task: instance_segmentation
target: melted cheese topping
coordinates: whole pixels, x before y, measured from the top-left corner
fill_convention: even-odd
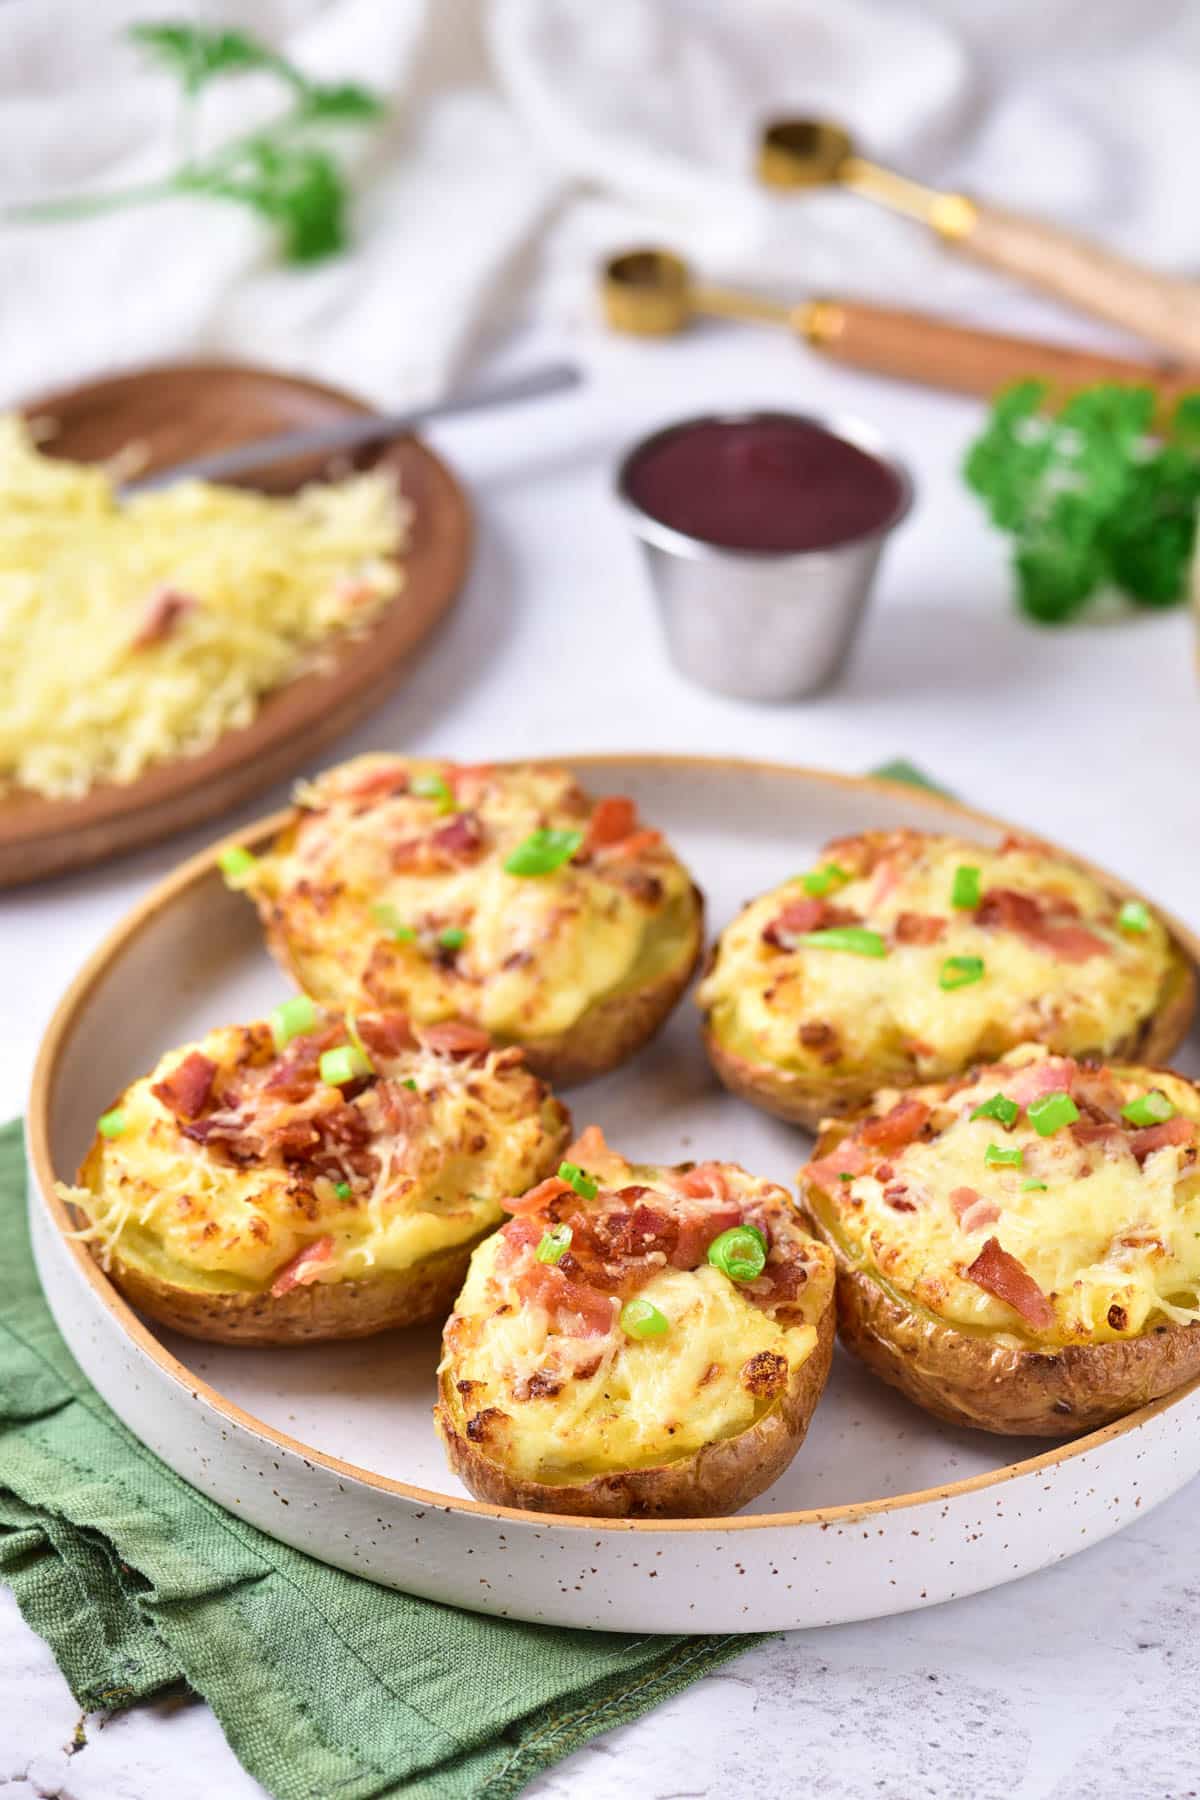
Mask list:
[[[422,1024],[450,1017],[469,1018],[504,1040],[531,1041],[566,1030],[602,999],[646,985],[688,955],[698,917],[689,874],[664,844],[649,844],[634,854],[573,861],[545,876],[521,877],[505,872],[503,861],[537,829],[586,831],[592,805],[563,770],[456,771],[449,765],[367,755],[330,772],[297,795],[304,815],[245,881],[303,989],[331,1006],[382,1005],[400,1008]],[[428,835],[454,818],[440,813],[438,800],[405,793],[356,795],[354,789],[375,771],[453,779],[456,800],[483,828],[484,853],[455,867],[424,874],[396,866],[395,847]],[[416,935],[397,944],[373,914],[381,904]],[[466,932],[465,944],[452,955],[439,954],[438,938],[447,929]]]
[[[39,454],[27,424],[12,414],[0,417],[0,786],[11,784],[56,797],[78,797],[100,780],[130,782],[151,764],[208,747],[227,729],[249,723],[262,695],[311,665],[340,634],[363,630],[404,586],[400,558],[412,513],[389,474],[377,471],[312,485],[286,498],[191,480],[122,500],[111,469]],[[156,607],[170,624],[154,635]]]
[[[613,1328],[606,1334],[576,1337],[557,1330],[545,1306],[516,1296],[504,1266],[502,1233],[477,1248],[453,1318],[448,1322],[443,1370],[452,1372],[468,1416],[495,1407],[504,1417],[488,1429],[489,1450],[522,1476],[551,1484],[672,1461],[749,1429],[774,1401],[756,1396],[742,1378],[747,1362],[764,1351],[785,1359],[789,1377],[809,1358],[818,1340],[817,1323],[832,1297],[832,1260],[826,1250],[800,1233],[789,1196],[729,1165],[723,1165],[736,1198],[766,1200],[774,1231],[788,1230],[803,1241],[810,1276],[781,1322],[748,1299],[734,1282],[707,1261],[693,1271],[666,1266],[637,1290],[670,1321],[663,1336],[633,1340],[619,1326],[620,1305],[613,1300]],[[672,1193],[660,1170],[623,1164],[624,1179],[650,1185],[659,1196]],[[558,1391],[529,1394],[529,1377],[539,1375]]]
[[[1156,1009],[1170,964],[1167,932],[1155,918],[1143,934],[1125,933],[1115,924],[1120,901],[1081,870],[1025,843],[999,851],[947,837],[897,832],[892,854],[827,897],[890,941],[882,959],[814,947],[776,948],[762,934],[786,905],[806,898],[800,876],[752,902],[722,934],[713,968],[696,995],[721,1043],[749,1061],[833,1077],[868,1067],[882,1081],[892,1076],[942,1077],[1032,1039],[1069,1054],[1112,1052],[1130,1040]],[[951,898],[956,868],[979,868],[981,889],[1012,889],[1044,901],[1066,899],[1078,909],[1078,922],[1105,944],[1105,952],[1082,961],[1069,961],[1010,929],[979,924],[973,912],[954,908]],[[894,942],[896,923],[904,913],[945,920],[944,934],[934,943]],[[979,957],[985,965],[983,979],[946,991],[938,979],[948,957]],[[869,837],[831,845],[822,858],[854,871],[854,845],[871,842]]]
[[[1005,1088],[1005,1074],[1046,1060],[1046,1051],[1029,1045],[947,1097],[943,1088],[908,1090],[934,1107],[935,1137],[880,1156],[892,1173],[882,1182],[870,1173],[832,1186],[838,1233],[855,1258],[881,1275],[886,1285],[957,1326],[1052,1344],[1105,1341],[1137,1335],[1155,1323],[1200,1321],[1200,1170],[1186,1146],[1164,1144],[1139,1163],[1125,1143],[1079,1143],[1068,1127],[1041,1138],[1023,1114],[1011,1131],[989,1118],[970,1120],[970,1111]],[[1054,1325],[1040,1333],[965,1273],[992,1237],[1031,1274],[1054,1308]],[[1123,1103],[1154,1088],[1166,1094],[1180,1115],[1200,1124],[1200,1092],[1182,1077],[1121,1066],[1110,1071]],[[949,1196],[966,1187],[999,1209],[995,1218],[966,1210],[960,1223]],[[1023,1152],[1021,1167],[991,1166],[984,1161],[989,1144]],[[884,1197],[885,1188],[901,1188],[916,1210],[897,1212]],[[883,1114],[899,1094],[881,1093],[874,1109]]]
[[[302,1173],[274,1159],[238,1167],[183,1134],[173,1114],[150,1090],[196,1049],[229,1074],[244,1055],[248,1028],[228,1027],[164,1056],[153,1073],[131,1084],[118,1101],[125,1123],[120,1137],[97,1139],[98,1157],[84,1187],[59,1186],[63,1197],[83,1209],[104,1248],[182,1285],[223,1291],[262,1290],[305,1245],[332,1236],[334,1251],[305,1278],[331,1282],[405,1270],[443,1249],[469,1242],[502,1219],[501,1197],[523,1190],[554,1168],[565,1136],[565,1113],[523,1067],[496,1068],[496,1059],[463,1061],[424,1050],[403,1051],[387,1063],[388,1075],[413,1081],[426,1109],[426,1125],[417,1138],[378,1132],[369,1146],[380,1162],[378,1177],[365,1188],[347,1165],[349,1196],[338,1196],[336,1175]]]

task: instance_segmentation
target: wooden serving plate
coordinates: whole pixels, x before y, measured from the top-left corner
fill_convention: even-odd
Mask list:
[[[364,635],[334,646],[328,670],[303,674],[264,697],[251,724],[229,731],[203,753],[159,763],[130,784],[100,783],[79,800],[55,800],[27,791],[0,799],[0,888],[64,873],[167,836],[225,811],[290,773],[384,699],[402,673],[405,660],[447,612],[465,577],[473,531],[467,499],[450,469],[418,439],[404,435],[352,460],[356,468],[383,466],[394,471],[414,510],[404,587]],[[348,394],[309,380],[248,366],[196,363],[153,367],[40,396],[23,409],[27,417],[53,421],[57,427],[44,449],[79,462],[105,459],[132,442],[147,447],[146,473],[218,449],[285,431],[315,427],[371,410]],[[309,458],[278,465],[251,483],[266,492],[287,493],[328,471],[321,459]]]

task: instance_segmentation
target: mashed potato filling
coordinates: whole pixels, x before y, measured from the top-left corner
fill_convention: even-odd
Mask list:
[[[1118,925],[1121,902],[1087,873],[1028,843],[1015,841],[998,850],[947,837],[904,832],[845,840],[828,846],[816,865],[839,869],[822,901],[812,900],[800,876],[752,902],[723,933],[714,966],[697,996],[723,1046],[751,1061],[828,1076],[864,1067],[938,1077],[1032,1038],[1069,1053],[1110,1051],[1130,1042],[1156,1009],[1169,968],[1170,946],[1164,927],[1148,914],[1135,931]],[[847,920],[882,937],[884,955],[860,955],[798,942],[805,929],[819,931]],[[973,869],[979,904],[954,904],[956,874]],[[979,977],[946,987],[942,974],[951,958],[961,971],[981,964]]]
[[[419,1022],[466,1016],[499,1037],[528,1041],[569,1029],[595,1002],[644,985],[675,965],[695,930],[696,912],[689,875],[655,833],[639,829],[625,840],[589,849],[590,803],[564,771],[463,769],[454,765],[369,755],[333,770],[298,793],[302,816],[294,831],[259,863],[244,885],[262,911],[275,947],[306,990],[332,1005],[397,1005]],[[514,875],[504,863],[535,832],[578,834],[580,850],[544,875]]]
[[[842,1243],[889,1287],[957,1326],[1056,1345],[1130,1338],[1157,1324],[1200,1321],[1200,1169],[1195,1156],[1200,1127],[1200,1093],[1181,1076],[1126,1067],[1094,1072],[1031,1045],[951,1090],[931,1087],[877,1096],[875,1116],[916,1101],[930,1116],[914,1140],[897,1149],[885,1144],[861,1158],[852,1146],[813,1166]],[[971,1113],[998,1093],[1018,1098],[1038,1091],[1070,1094],[1080,1117],[1044,1136],[1030,1123],[1027,1103],[1012,1127]],[[1016,1262],[1050,1304],[1044,1320],[1020,1316],[1010,1303],[972,1277],[994,1260],[990,1240]],[[1121,1117],[1121,1108],[1153,1091],[1174,1110],[1167,1125],[1140,1127]],[[989,1161],[989,1148],[1015,1160]]]
[[[498,1067],[496,1055],[463,1059],[418,1048],[375,1059],[392,1096],[405,1110],[349,1106],[363,1113],[365,1129],[324,1138],[313,1160],[282,1155],[268,1138],[261,1154],[251,1155],[236,1138],[227,1152],[218,1138],[198,1142],[153,1090],[195,1052],[217,1064],[216,1086],[236,1079],[249,1063],[269,1075],[272,1064],[259,1027],[228,1027],[164,1057],[152,1074],[132,1083],[117,1103],[122,1127],[118,1136],[97,1138],[82,1185],[59,1190],[86,1214],[106,1260],[115,1253],[181,1285],[227,1291],[264,1290],[305,1247],[319,1242],[328,1250],[303,1279],[329,1282],[401,1271],[444,1249],[470,1242],[502,1219],[501,1197],[547,1173],[560,1151],[566,1118],[541,1084],[520,1066]],[[301,1105],[284,1101],[271,1128],[276,1136],[299,1116]],[[324,1089],[315,1098],[341,1104],[337,1090]]]
[[[552,1276],[535,1264],[533,1241],[553,1212],[536,1215],[536,1232],[524,1216],[477,1248],[446,1334],[442,1372],[451,1374],[470,1436],[520,1476],[551,1484],[671,1462],[749,1429],[777,1399],[818,1344],[818,1322],[832,1297],[832,1263],[827,1252],[800,1232],[789,1197],[732,1165],[700,1165],[687,1196],[672,1185],[677,1172],[630,1165],[612,1160],[590,1165],[607,1186],[579,1212],[573,1197],[560,1198],[558,1212],[574,1221],[573,1252],[597,1217],[601,1262],[577,1267],[568,1253],[556,1267],[568,1271],[559,1304]],[[757,1221],[772,1246],[764,1278],[747,1288],[705,1259],[705,1244],[739,1217]],[[638,1339],[622,1328],[622,1300],[635,1292],[667,1321],[662,1334]],[[668,1246],[637,1253],[603,1248],[637,1242]],[[582,1331],[575,1305],[583,1305],[587,1328]],[[584,1298],[572,1286],[586,1277]]]
[[[249,724],[261,696],[311,665],[334,635],[365,627],[404,584],[398,556],[407,539],[410,510],[389,474],[368,472],[278,497],[191,480],[122,500],[109,471],[40,454],[23,419],[0,416],[0,786],[14,785],[54,797],[78,797],[99,781],[130,782],[156,761],[202,751],[229,728]]]

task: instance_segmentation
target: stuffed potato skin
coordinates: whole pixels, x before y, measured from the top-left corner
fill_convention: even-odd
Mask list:
[[[556,1166],[570,1131],[569,1115],[513,1049],[496,1050],[481,1033],[446,1025],[416,1035],[401,1014],[364,1015],[349,1025],[314,1009],[315,1027],[278,1050],[269,1024],[221,1028],[194,1045],[165,1055],[151,1075],[131,1084],[103,1120],[73,1186],[59,1190],[86,1223],[83,1235],[100,1265],[131,1302],[160,1323],[205,1340],[266,1346],[359,1336],[446,1316],[475,1246],[503,1217],[500,1199],[515,1175],[537,1179]],[[321,1057],[358,1043],[372,1067],[339,1087],[322,1076]]]
[[[1031,1045],[957,1082],[885,1094],[849,1119],[827,1121],[799,1182],[806,1222],[837,1258],[838,1330],[844,1344],[882,1379],[941,1420],[1006,1435],[1058,1438],[1098,1428],[1200,1376],[1200,1167],[1200,1092],[1180,1075],[1133,1065],[1081,1066]],[[1046,1136],[1029,1126],[1027,1112],[1010,1126],[971,1113],[998,1093],[1009,1098],[1048,1092],[1071,1096],[1079,1117]],[[1142,1128],[1121,1117],[1120,1107],[1148,1094],[1163,1095],[1174,1110],[1166,1121]],[[1021,1163],[988,1167],[985,1138]],[[978,1187],[951,1184],[973,1167]],[[1044,1272],[1057,1264],[1061,1288]],[[880,1141],[864,1149],[863,1131]],[[887,1205],[906,1208],[886,1220]]]
[[[1195,974],[1188,958],[1148,909],[1123,910],[1123,900],[1089,872],[1034,840],[1011,838],[994,850],[943,835],[901,831],[866,833],[827,844],[815,869],[750,903],[720,937],[697,993],[709,1058],[724,1085],[753,1104],[815,1132],[823,1118],[851,1113],[878,1089],[944,1079],[1030,1040],[1070,1055],[1161,1061],[1169,1057],[1188,1030],[1195,1004]],[[873,940],[866,955],[824,947],[848,926],[852,937]]]
[[[641,823],[631,800],[616,795],[593,801],[563,769],[458,764],[373,755],[344,764],[298,790],[296,816],[238,885],[256,902],[273,956],[305,991],[327,1006],[402,1009],[421,1025],[454,1018],[481,1026],[499,1043],[523,1046],[531,1069],[559,1086],[588,1079],[624,1062],[661,1026],[684,992],[703,950],[703,903],[699,891],[659,833]],[[510,867],[517,852],[527,855],[526,873]]]
[[[435,1422],[453,1468],[474,1496],[496,1503],[579,1517],[699,1517],[732,1513],[770,1485],[787,1467],[801,1444],[829,1371],[834,1333],[832,1255],[801,1232],[790,1196],[733,1165],[635,1166],[608,1149],[592,1127],[569,1153],[597,1184],[597,1194],[583,1198],[561,1179],[516,1202],[513,1223],[476,1251],[466,1287],[445,1329]],[[713,1239],[743,1221],[756,1223],[770,1247],[764,1273],[745,1288],[705,1258]],[[627,1334],[623,1304],[633,1296],[661,1310],[662,1335],[639,1340]],[[536,1257],[547,1232],[571,1233],[567,1251],[551,1266]]]

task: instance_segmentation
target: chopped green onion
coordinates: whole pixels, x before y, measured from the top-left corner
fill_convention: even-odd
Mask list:
[[[358,1030],[355,1013],[347,1011],[344,1017],[347,1033],[354,1048],[358,1051],[366,1066],[366,1071],[370,1073],[376,1073],[370,1053]]]
[[[113,1139],[122,1135],[126,1128],[126,1120],[124,1112],[119,1108],[115,1108],[101,1116],[97,1123],[97,1131],[105,1138]]]
[[[1021,1167],[1023,1162],[1023,1149],[1019,1147],[1007,1149],[993,1143],[988,1145],[984,1157],[985,1164],[1002,1166]]]
[[[369,1061],[352,1043],[330,1049],[322,1053],[319,1060],[319,1071],[321,1080],[328,1085],[341,1087],[373,1072]]]
[[[816,948],[847,952],[871,958],[883,958],[888,954],[886,942],[877,931],[860,927],[848,926],[827,928],[798,934],[797,943]]]
[[[221,851],[217,858],[218,866],[230,885],[248,874],[256,867],[258,859],[242,845],[232,845]]]
[[[1122,905],[1117,916],[1118,928],[1128,933],[1143,934],[1149,932],[1151,921],[1150,914],[1146,906],[1140,900],[1128,899]]]
[[[335,1186],[334,1192],[338,1198],[344,1200],[349,1198],[352,1192],[351,1185],[348,1181],[339,1181]]]
[[[415,929],[401,920],[395,907],[387,903],[379,903],[372,906],[371,913],[373,920],[396,942],[410,942],[415,940],[416,934]]]
[[[999,1091],[992,1097],[975,1108],[969,1115],[971,1121],[981,1118],[990,1118],[999,1122],[1007,1128],[1012,1126],[1018,1118],[1020,1109],[1018,1104]]]
[[[952,884],[951,901],[955,909],[974,910],[979,906],[981,898],[981,872],[978,866],[970,865],[959,865],[955,871]]]
[[[975,983],[982,979],[985,972],[984,960],[980,956],[966,955],[947,957],[943,962],[939,975],[939,986],[946,991],[952,991]]]
[[[1147,1126],[1165,1122],[1175,1116],[1177,1109],[1164,1092],[1154,1089],[1130,1101],[1122,1109],[1122,1117],[1136,1126]]]
[[[634,1298],[627,1302],[620,1313],[620,1323],[623,1330],[634,1339],[645,1339],[665,1334],[669,1329],[669,1320],[652,1303],[642,1298]]]
[[[598,1189],[598,1183],[586,1174],[580,1166],[572,1162],[562,1161],[558,1170],[558,1178],[568,1183],[579,1196],[588,1200],[595,1199]]]
[[[806,893],[814,897],[822,897],[831,891],[848,883],[853,879],[850,873],[835,863],[828,863],[817,869],[804,874],[799,878]]]
[[[849,1171],[841,1171],[838,1176],[840,1182],[848,1184],[855,1179],[853,1173]]]
[[[417,797],[428,798],[436,801],[439,815],[451,813],[457,810],[452,791],[442,774],[434,773],[415,776],[410,784],[410,792]]]
[[[504,861],[504,870],[511,875],[523,877],[540,877],[553,872],[569,862],[583,843],[583,833],[578,830],[539,828],[517,845]]]
[[[442,948],[455,951],[460,949],[467,943],[468,933],[464,927],[448,927],[439,933],[437,941]]]
[[[282,1051],[292,1039],[313,1030],[317,1022],[317,1010],[311,998],[306,995],[298,995],[282,1003],[272,1011],[269,1022],[276,1051]]]
[[[1049,1136],[1061,1128],[1079,1119],[1079,1109],[1066,1091],[1057,1091],[1031,1101],[1027,1108],[1027,1117],[1040,1136]]]
[[[1022,1191],[1026,1192],[1033,1191],[1047,1191],[1047,1184],[1043,1181],[1032,1179],[1027,1179],[1022,1184]]]
[[[748,1282],[757,1278],[765,1267],[767,1256],[767,1243],[761,1231],[749,1224],[728,1229],[715,1238],[708,1248],[707,1261],[735,1282]]]
[[[417,1091],[417,1082],[412,1078],[405,1078],[402,1083],[405,1088],[415,1092]]]
[[[571,1226],[563,1224],[549,1229],[544,1233],[535,1250],[535,1259],[544,1264],[557,1265],[571,1244],[573,1234]]]

